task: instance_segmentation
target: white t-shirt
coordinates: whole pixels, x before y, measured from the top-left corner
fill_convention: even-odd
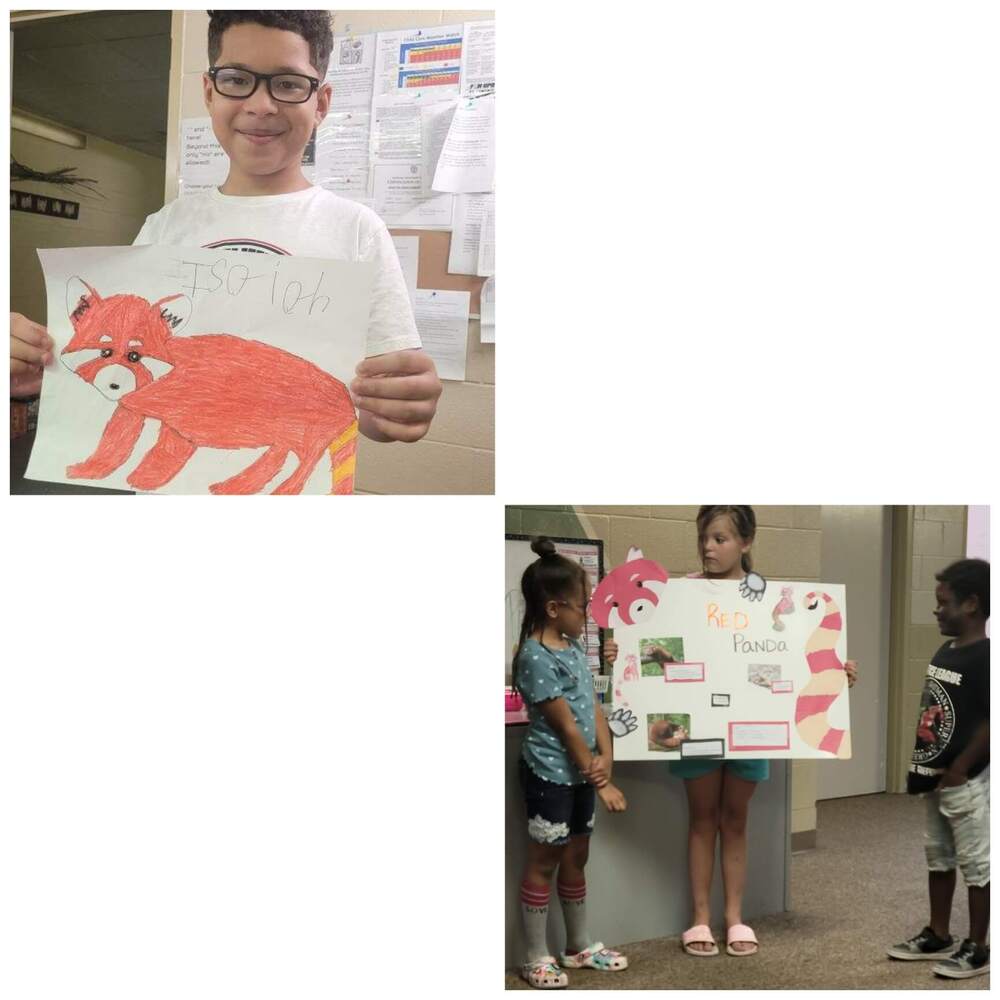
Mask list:
[[[316,186],[300,191],[271,196],[235,196],[222,194],[216,189],[179,198],[148,217],[132,245],[168,244],[351,261],[376,261],[377,269],[373,290],[367,345],[367,356],[422,346],[395,247],[383,221],[370,209]]]

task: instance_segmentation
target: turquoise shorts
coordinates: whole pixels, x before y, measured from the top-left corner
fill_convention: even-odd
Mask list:
[[[674,776],[686,779],[698,778],[724,767],[735,776],[747,781],[757,782],[765,780],[769,777],[769,760],[730,760],[708,759],[690,759],[692,760],[668,761],[669,772]]]

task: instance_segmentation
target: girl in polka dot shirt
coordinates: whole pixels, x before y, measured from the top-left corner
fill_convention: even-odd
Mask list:
[[[527,810],[529,844],[521,890],[526,952],[520,975],[537,989],[567,987],[569,978],[561,968],[588,968],[611,972],[627,968],[627,958],[589,937],[586,925],[586,885],[584,872],[598,796],[610,812],[625,811],[625,796],[611,782],[612,756],[610,732],[596,697],[580,636],[585,627],[588,589],[585,570],[579,565],[557,554],[551,540],[539,537],[531,546],[539,558],[524,571],[521,584],[525,603],[525,613],[514,663],[514,683],[528,707],[529,723],[520,765]],[[549,953],[546,932],[551,880],[558,871],[557,887],[567,928],[567,948],[557,959]]]

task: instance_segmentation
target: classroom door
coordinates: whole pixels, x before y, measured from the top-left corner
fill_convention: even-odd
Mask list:
[[[859,663],[859,680],[850,693],[850,718],[853,757],[848,761],[817,761],[817,800],[884,792],[886,788],[886,747],[889,659],[891,556],[891,510],[886,506],[822,506],[821,580],[847,585],[848,655]]]

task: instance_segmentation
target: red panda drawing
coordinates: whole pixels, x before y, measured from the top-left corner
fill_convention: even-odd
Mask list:
[[[300,464],[272,493],[299,494],[319,461],[329,451],[332,469],[332,494],[352,493],[358,420],[346,385],[307,360],[273,346],[227,334],[173,335],[190,316],[191,302],[185,295],[172,295],[151,303],[137,295],[119,294],[104,298],[82,279],[73,278],[66,293],[74,335],[60,354],[64,365],[118,406],[106,424],[97,448],[89,458],[66,468],[68,478],[105,479],[129,459],[148,418],[161,421],[160,437],[126,479],[135,490],[158,490],[176,476],[198,448],[268,449],[241,473],[208,487],[214,494],[250,494],[262,491],[293,453]]]

